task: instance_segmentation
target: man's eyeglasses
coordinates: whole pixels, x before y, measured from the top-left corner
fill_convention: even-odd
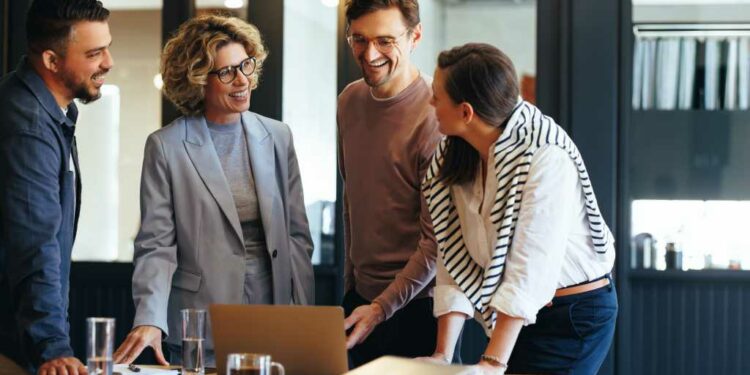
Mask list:
[[[216,74],[219,81],[225,84],[228,84],[232,82],[236,79],[238,69],[245,77],[250,77],[254,72],[256,68],[256,61],[255,57],[250,57],[240,62],[240,64],[233,66],[229,66],[216,70],[210,72],[207,74]]]
[[[393,50],[398,44],[398,39],[406,34],[411,30],[407,29],[396,37],[384,36],[376,37],[371,39],[357,34],[347,36],[347,42],[355,53],[365,50],[371,42],[372,42],[377,50],[383,54],[387,54],[393,51]]]

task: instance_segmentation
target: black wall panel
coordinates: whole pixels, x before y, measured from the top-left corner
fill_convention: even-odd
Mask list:
[[[750,309],[750,277],[726,278],[723,271],[707,271],[718,276],[714,279],[671,273],[645,271],[634,275],[631,285],[632,302],[629,309],[622,312],[631,314],[632,324],[630,373],[647,375],[652,374],[696,374],[750,374],[750,323],[747,319]]]

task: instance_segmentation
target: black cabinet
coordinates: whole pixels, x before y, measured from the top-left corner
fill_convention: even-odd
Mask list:
[[[633,111],[628,128],[629,146],[626,151],[629,155],[629,186],[632,199],[691,200],[750,200],[750,144],[750,111],[711,111],[701,110],[675,111],[639,110]]]
[[[717,109],[653,110],[633,109],[634,35],[632,12],[622,12],[621,19],[620,132],[618,159],[621,167],[618,179],[619,193],[618,263],[621,318],[618,324],[618,374],[750,374],[747,351],[750,328],[745,320],[750,299],[750,272],[728,268],[750,268],[743,255],[750,252],[742,227],[750,218],[750,214],[744,207],[750,203],[750,110],[724,110],[723,91]],[[647,38],[698,38],[703,44],[708,36],[726,38],[729,30],[713,31],[703,25],[651,25]],[[632,262],[636,244],[646,237],[652,235],[656,243],[658,269],[642,269],[644,262]],[[681,269],[664,269],[665,247],[682,246],[685,263]],[[706,65],[700,51],[696,58],[697,86],[704,84]],[[726,57],[720,59],[721,85],[726,84]],[[695,18],[701,18],[701,7],[689,8]],[[704,99],[705,87],[696,87],[697,98]],[[742,264],[729,260],[737,254],[743,259]],[[720,29],[730,29],[732,25],[716,25]],[[705,103],[700,102],[692,107],[706,108]],[[676,9],[675,13],[685,14],[684,9]],[[716,4],[712,12],[719,12]]]

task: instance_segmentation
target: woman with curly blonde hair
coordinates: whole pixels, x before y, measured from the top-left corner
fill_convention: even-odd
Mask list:
[[[312,244],[307,221],[297,160],[289,126],[249,111],[251,93],[257,86],[267,52],[255,27],[237,18],[210,15],[196,18],[184,23],[164,47],[161,66],[165,94],[185,115],[150,135],[146,144],[141,183],[141,226],[135,242],[134,257],[133,294],[136,311],[133,329],[114,355],[116,363],[130,363],[148,346],[153,348],[159,363],[167,364],[160,347],[163,335],[173,363],[181,360],[180,310],[187,308],[205,309],[211,304],[313,304],[314,281],[311,260]],[[208,331],[204,346],[207,367],[215,365],[211,335]]]

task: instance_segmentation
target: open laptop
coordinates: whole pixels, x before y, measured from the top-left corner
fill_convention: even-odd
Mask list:
[[[226,358],[229,353],[262,353],[271,355],[273,361],[281,363],[285,368],[287,374],[300,375],[333,375],[342,374],[348,371],[348,367],[344,325],[344,313],[342,307],[274,305],[210,305],[210,315],[217,369],[220,375],[226,373]]]

